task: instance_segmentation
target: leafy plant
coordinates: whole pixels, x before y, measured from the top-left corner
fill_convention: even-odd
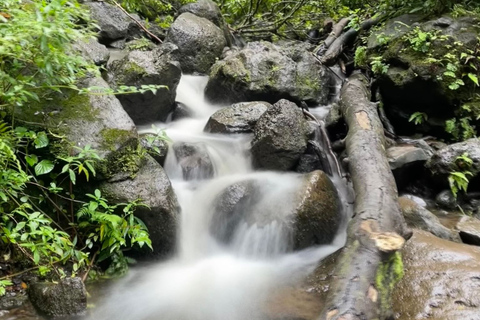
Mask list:
[[[412,114],[409,119],[409,122],[411,122],[413,121],[415,125],[418,125],[423,123],[427,121],[428,120],[428,116],[426,113],[422,112],[416,112]]]
[[[412,49],[417,52],[426,53],[429,51],[433,41],[437,39],[437,35],[433,32],[428,32],[424,31],[417,26],[409,33],[406,36],[407,41],[410,43]]]
[[[450,188],[455,198],[457,198],[458,192],[461,191],[466,192],[469,184],[469,177],[474,176],[470,171],[466,170],[470,168],[473,164],[473,159],[469,158],[468,153],[464,153],[460,156],[456,157],[455,164],[463,171],[451,171],[448,177]]]
[[[13,285],[12,281],[8,280],[0,280],[0,297],[4,295],[5,295],[6,291],[5,287]]]
[[[382,57],[374,57],[370,63],[372,70],[373,73],[377,75],[387,74],[389,68],[389,64],[384,63]]]
[[[355,66],[360,67],[366,67],[367,65],[367,48],[364,46],[358,46],[355,52],[354,60]]]

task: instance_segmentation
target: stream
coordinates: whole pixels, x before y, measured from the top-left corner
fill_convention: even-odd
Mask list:
[[[231,135],[219,135],[204,133],[203,129],[209,117],[222,106],[214,106],[206,103],[203,94],[207,77],[183,76],[177,90],[177,100],[189,108],[192,116],[178,120],[155,124],[156,129],[148,126],[138,128],[140,133],[155,132],[159,128],[164,129],[172,141],[199,144],[207,150],[214,167],[213,178],[206,178],[206,174],[199,169],[189,173],[187,180],[173,152],[168,153],[164,167],[171,181],[181,208],[181,219],[176,256],[165,262],[132,268],[127,276],[111,286],[104,297],[94,302],[95,308],[90,309],[87,320],[157,320],[261,320],[281,317],[266,310],[273,296],[288,287],[298,285],[314,270],[320,260],[342,247],[346,237],[346,221],[350,211],[347,199],[347,188],[342,179],[334,169],[331,178],[335,184],[344,207],[344,223],[332,244],[314,247],[295,252],[291,251],[291,236],[288,231],[289,217],[294,210],[294,198],[302,183],[301,174],[263,171],[256,171],[252,168],[249,150],[252,135],[245,134]],[[213,225],[215,200],[229,186],[247,181],[256,184],[256,201],[242,214],[247,218],[237,224],[233,230],[218,222]],[[324,106],[311,113],[325,115]],[[217,240],[226,236],[230,240],[226,242]],[[20,316],[7,319],[25,319]]]

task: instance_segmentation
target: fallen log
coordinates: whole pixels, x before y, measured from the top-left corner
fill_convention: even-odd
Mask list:
[[[317,47],[314,51],[315,52],[317,56],[323,56],[323,55],[336,39],[342,34],[343,30],[350,21],[350,18],[342,18],[338,23],[333,26],[332,30],[329,35],[324,41],[322,44]]]
[[[360,25],[359,29],[351,28],[346,31],[339,36],[337,36],[335,40],[328,48],[325,52],[321,54],[317,53],[320,57],[321,63],[328,66],[334,65],[338,57],[343,51],[347,44],[352,43],[356,38],[360,31],[367,30],[382,20],[381,16],[376,18],[372,18],[365,21]]]
[[[378,116],[376,104],[370,102],[370,96],[367,79],[362,74],[354,74],[345,83],[341,91],[340,101],[342,112],[349,128],[346,140],[346,148],[349,159],[349,168],[355,192],[354,216],[349,224],[347,242],[339,259],[331,289],[324,308],[319,319],[326,320],[348,320],[393,319],[390,297],[395,285],[403,275],[403,268],[400,250],[412,232],[407,228],[398,204],[396,185],[385,154],[385,141],[383,126]]]

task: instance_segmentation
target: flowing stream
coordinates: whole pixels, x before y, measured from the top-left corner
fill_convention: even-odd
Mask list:
[[[249,147],[251,135],[216,135],[204,133],[203,129],[208,119],[220,106],[213,106],[205,102],[203,92],[206,82],[206,77],[183,76],[177,91],[177,100],[191,109],[192,117],[166,123],[156,124],[156,128],[164,128],[172,141],[200,144],[204,146],[213,162],[214,177],[207,180],[202,172],[197,172],[186,181],[174,152],[169,151],[164,168],[170,178],[181,207],[181,219],[177,255],[166,262],[133,269],[126,278],[112,288],[106,300],[101,302],[90,317],[91,319],[140,320],[160,319],[165,320],[222,320],[267,319],[264,305],[271,294],[280,288],[300,281],[313,270],[320,260],[342,246],[345,240],[345,227],[331,245],[315,247],[293,253],[288,251],[291,240],[285,226],[294,207],[294,197],[302,181],[300,173],[255,172],[250,164]],[[243,181],[253,181],[258,187],[256,191],[256,202],[244,213],[248,221],[240,222],[234,230],[222,231],[231,240],[227,242],[218,241],[218,234],[222,228],[212,227],[215,200],[227,187]],[[344,187],[339,176],[331,177],[336,183],[343,203],[345,198]],[[138,129],[144,132],[155,130],[149,127]]]

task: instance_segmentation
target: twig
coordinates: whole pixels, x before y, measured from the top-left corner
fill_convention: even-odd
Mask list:
[[[162,43],[163,41],[152,33],[146,28],[136,19],[125,10],[119,3],[114,0],[110,0],[118,7],[131,19],[146,33],[151,37],[157,41],[158,43]]]
[[[86,282],[85,281],[92,267],[95,260],[96,256],[99,251],[97,250],[94,254],[89,264],[85,273],[82,277],[82,282]]]

